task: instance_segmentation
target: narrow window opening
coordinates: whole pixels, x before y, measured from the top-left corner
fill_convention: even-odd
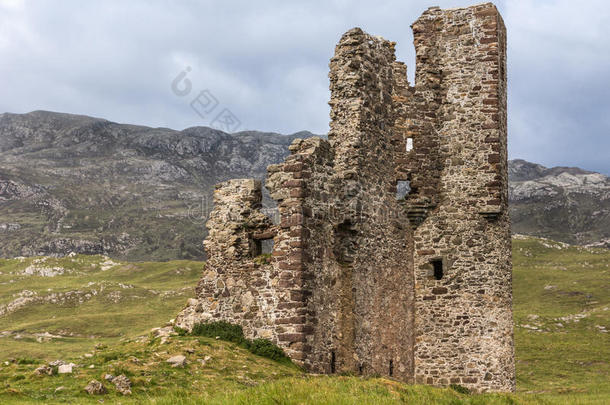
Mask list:
[[[333,351],[331,351],[331,359],[330,368],[331,374],[334,374],[336,370],[335,365],[336,360],[335,356],[335,352]]]
[[[257,257],[261,255],[262,251],[262,245],[261,240],[259,240],[255,239],[251,245],[251,256],[253,257]]]
[[[389,363],[389,376],[392,377],[393,375],[394,368],[393,364],[393,360],[390,360]]]
[[[273,238],[268,238],[270,239],[264,239],[260,240],[261,248],[261,254],[271,254],[273,250],[274,242]]]
[[[411,190],[410,185],[410,181],[408,180],[398,180],[396,186],[396,198],[397,200],[401,200],[405,198],[410,192]]]
[[[413,148],[413,138],[407,138],[406,141],[406,152],[410,152]]]
[[[443,264],[442,259],[435,259],[431,261],[433,267],[433,271],[434,277],[437,280],[441,280],[443,277]]]
[[[362,375],[363,373],[363,366],[361,363],[359,366],[359,375]]]
[[[348,265],[354,262],[357,249],[357,238],[358,232],[349,220],[347,220],[335,227],[334,236],[334,254],[338,263],[342,265]]]

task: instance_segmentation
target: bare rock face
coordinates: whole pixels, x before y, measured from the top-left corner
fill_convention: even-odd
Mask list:
[[[0,121],[0,242],[0,257],[19,256],[55,255],[62,256],[72,252],[84,254],[106,254],[127,259],[162,260],[188,258],[203,258],[200,230],[211,207],[211,193],[216,182],[243,176],[263,177],[267,165],[279,162],[288,154],[287,146],[298,136],[248,131],[230,134],[210,128],[197,127],[176,131],[170,129],[118,124],[97,118],[41,111],[25,114],[0,114]],[[182,235],[178,244],[174,239],[175,235]],[[308,133],[298,133],[303,137],[312,136]],[[79,215],[85,209],[89,215]]]
[[[354,28],[343,35],[330,62],[331,122],[328,138],[295,139],[289,148],[291,153],[283,162],[269,166],[266,187],[277,204],[277,219],[268,218],[262,209],[261,181],[250,179],[230,180],[217,185],[214,192],[214,208],[207,223],[208,235],[204,242],[208,260],[193,299],[175,320],[179,327],[190,329],[195,323],[218,319],[241,325],[247,338],[267,338],[282,347],[292,360],[314,373],[348,373],[389,376],[403,381],[439,385],[460,384],[476,391],[512,391],[515,387],[512,320],[511,247],[509,218],[506,119],[506,31],[496,7],[489,3],[467,8],[445,10],[430,8],[412,25],[417,57],[415,85],[408,84],[405,64],[395,61],[394,43]]]
[[[512,227],[514,233],[538,236],[573,244],[606,247],[610,248],[610,178],[602,174],[576,168],[560,167],[549,168],[521,160],[514,160],[509,162],[510,187],[509,192]]]
[[[96,380],[91,380],[88,384],[84,389],[88,394],[93,395],[99,395],[106,394],[107,390],[102,383]]]

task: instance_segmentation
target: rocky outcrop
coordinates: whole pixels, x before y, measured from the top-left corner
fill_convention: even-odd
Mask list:
[[[610,247],[610,178],[602,174],[576,168],[560,167],[549,168],[521,160],[514,160],[509,163],[510,186],[509,191],[512,232],[544,237],[572,244],[589,245]]]
[[[211,196],[214,183],[236,177],[251,176],[262,178],[268,165],[282,160],[288,153],[288,145],[297,135],[283,135],[251,131],[229,134],[207,127],[194,127],[182,131],[119,124],[97,118],[41,111],[25,114],[1,114],[0,119],[0,215],[0,233],[9,235],[0,239],[0,257],[44,255],[59,256],[72,252],[88,254],[106,254],[125,259],[151,259],[204,258],[200,243],[200,232],[212,205]],[[297,136],[308,137],[311,133],[303,132]]]

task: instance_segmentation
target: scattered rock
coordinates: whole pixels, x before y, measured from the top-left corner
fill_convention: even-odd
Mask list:
[[[192,354],[196,351],[192,348],[187,348],[186,347],[185,352],[189,354]]]
[[[131,390],[131,383],[129,379],[124,375],[122,374],[112,379],[112,382],[120,393],[124,395],[129,395],[132,393]]]
[[[177,334],[174,331],[172,326],[165,326],[167,327],[159,328],[153,328],[151,331],[153,335],[154,338],[160,338],[162,344],[167,343],[169,337]]]
[[[95,367],[95,365],[91,364],[91,365],[87,367],[90,369],[96,368]]]
[[[65,387],[64,386],[60,386],[58,387],[53,391],[57,393],[58,392],[65,390]]]
[[[49,363],[49,366],[53,367],[57,367],[67,364],[64,361],[60,360],[56,360]]]
[[[73,365],[71,364],[63,364],[58,367],[58,374],[69,374],[73,372]]]
[[[209,356],[205,356],[204,359],[206,362],[210,360],[211,360],[211,356],[207,355]]]
[[[108,381],[112,381],[115,377],[113,375],[109,374],[105,374],[103,377],[104,380]]]
[[[53,368],[46,365],[44,365],[39,367],[33,372],[37,375],[52,375],[53,373]]]
[[[93,356],[93,354],[91,353],[85,353],[84,356],[86,358],[92,358]]]
[[[186,364],[186,357],[182,355],[175,355],[177,356],[173,356],[168,359],[167,358],[167,363],[169,363],[174,367],[184,367]]]
[[[89,394],[93,395],[97,395],[106,394],[107,392],[106,388],[104,387],[102,383],[96,380],[91,380],[85,388],[85,391]]]

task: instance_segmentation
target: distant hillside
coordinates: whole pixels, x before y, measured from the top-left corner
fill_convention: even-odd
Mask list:
[[[309,132],[286,135],[248,131],[232,134],[205,127],[194,127],[179,131],[168,129],[119,124],[97,118],[40,111],[25,114],[0,114],[0,257],[64,254],[71,252],[93,254],[107,253],[116,257],[137,260],[162,260],[176,258],[203,258],[201,242],[205,233],[204,225],[214,184],[235,177],[264,177],[268,165],[282,160],[288,153],[287,148],[294,138],[312,136]]]
[[[193,127],[182,131],[114,123],[103,119],[41,111],[25,114],[0,114],[0,257],[44,255],[64,255],[70,252],[89,254],[107,254],[119,259],[142,260],[203,259],[202,241],[206,234],[205,219],[211,207],[211,197],[214,184],[231,178],[246,177],[265,178],[267,165],[283,160],[293,139],[313,136],[306,131],[288,135],[250,131],[231,134],[205,127]],[[607,243],[610,238],[610,182],[606,176],[574,168],[548,168],[516,159],[510,162],[511,208],[514,232],[542,236],[577,244]]]
[[[510,209],[513,233],[534,235],[574,244],[610,247],[610,178],[602,174],[583,170],[579,168],[559,167],[549,168],[522,160],[509,161],[509,175],[510,187],[509,191]]]

